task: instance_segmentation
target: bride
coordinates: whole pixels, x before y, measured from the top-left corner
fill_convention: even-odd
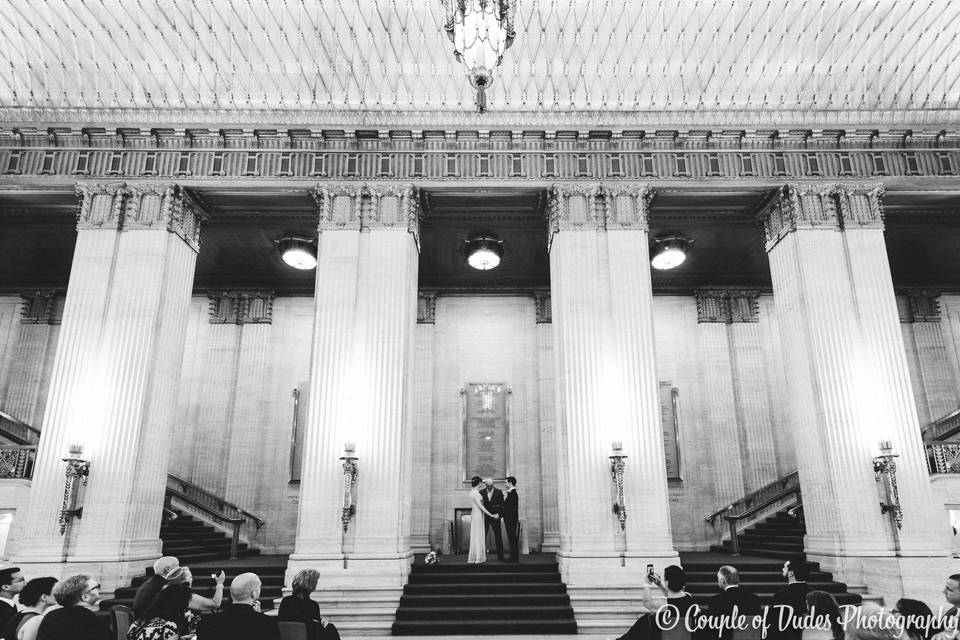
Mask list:
[[[492,514],[484,508],[479,486],[483,482],[479,476],[474,476],[471,480],[472,487],[470,494],[473,505],[471,513],[471,529],[469,550],[467,564],[485,563],[486,559],[486,535],[485,516],[499,518],[499,515]]]

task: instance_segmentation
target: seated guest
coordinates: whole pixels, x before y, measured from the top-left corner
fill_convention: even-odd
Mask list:
[[[940,619],[937,626],[941,631],[933,636],[933,640],[952,640],[957,637],[958,623],[958,617],[960,602],[960,574],[953,574],[947,578],[943,592],[944,598],[950,606]],[[938,610],[942,611],[942,607]]]
[[[806,609],[810,616],[811,623],[802,630],[802,640],[843,640],[844,632],[841,620],[839,605],[832,595],[823,591],[810,591],[805,597]]]
[[[319,572],[312,569],[304,569],[297,573],[292,582],[292,594],[281,601],[277,617],[280,622],[301,622],[306,624],[312,635],[319,626],[321,630],[319,639],[311,637],[311,640],[339,640],[340,636],[336,627],[321,617],[318,603],[311,599],[311,594],[316,588],[319,577]]]
[[[762,613],[762,605],[758,596],[740,586],[740,579],[738,570],[732,566],[724,565],[718,570],[717,582],[722,593],[712,596],[706,603],[708,610],[706,616],[710,623],[709,636],[714,637],[720,636],[724,640],[731,640],[733,633],[732,625],[739,625],[739,616],[750,618]]]
[[[259,612],[259,599],[262,583],[255,573],[243,573],[233,579],[230,588],[231,604],[227,606],[219,613],[203,618],[198,627],[197,640],[280,640],[279,628],[275,620]]]
[[[179,561],[176,557],[164,556],[155,561],[153,566],[154,574],[137,589],[132,606],[134,617],[140,619],[162,589],[166,586],[168,577],[171,573],[179,568]]]
[[[200,595],[194,592],[192,588],[193,578],[192,571],[187,567],[180,567],[172,572],[167,578],[167,587],[179,584],[184,584],[188,587],[191,594],[189,609],[196,612],[213,611],[218,610],[222,603],[224,583],[226,576],[222,570],[215,578],[215,585],[213,597],[209,598]]]
[[[100,599],[100,585],[91,575],[79,574],[63,579],[54,586],[52,594],[61,608],[47,612],[42,618],[37,634],[37,640],[110,640],[112,635],[109,628],[93,613],[98,610],[97,604]]]
[[[4,626],[0,635],[5,640],[20,640],[22,628],[33,618],[37,618],[37,625],[39,625],[40,617],[49,606],[57,604],[51,594],[52,589],[58,579],[51,577],[33,579],[25,584],[19,595],[20,610]],[[33,637],[35,637],[35,625],[34,627]]]
[[[665,568],[663,579],[655,573],[648,574],[647,581],[658,587],[663,597],[657,600],[651,599],[650,608],[654,610],[653,614],[643,614],[626,633],[617,640],[641,640],[659,637],[659,629],[657,613],[663,606],[675,608],[668,613],[661,614],[664,622],[671,622],[675,620],[683,620],[687,612],[694,603],[693,597],[684,590],[686,583],[685,571],[680,566],[672,565]],[[683,628],[684,622],[679,622],[676,628]]]
[[[927,640],[930,634],[933,615],[931,609],[924,603],[918,600],[903,598],[898,600],[892,612],[894,616],[903,619],[903,625],[906,636],[905,640]]]
[[[186,635],[186,624],[185,617],[192,594],[186,584],[177,584],[163,589],[142,617],[134,620],[127,633],[127,640],[178,640],[182,635]]]

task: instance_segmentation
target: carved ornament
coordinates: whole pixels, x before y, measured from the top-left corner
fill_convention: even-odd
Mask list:
[[[726,324],[739,323],[755,323],[759,321],[758,291],[752,290],[725,290],[709,289],[695,291],[698,317],[698,323],[722,323]]]
[[[209,320],[210,324],[272,324],[272,316],[273,304],[275,295],[273,291],[219,291],[209,293],[210,304],[209,309],[210,313]]]

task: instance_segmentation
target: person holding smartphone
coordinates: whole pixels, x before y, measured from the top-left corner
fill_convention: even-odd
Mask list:
[[[652,598],[648,605],[655,613],[641,615],[631,628],[616,640],[651,640],[660,637],[660,630],[657,625],[658,619],[657,611],[666,606],[671,608],[665,619],[681,621],[694,602],[693,597],[684,590],[686,583],[685,571],[680,566],[672,565],[665,568],[663,579],[656,573],[652,564],[648,564],[646,578],[647,583],[656,587],[662,593],[662,598]],[[683,628],[682,621],[676,628]]]

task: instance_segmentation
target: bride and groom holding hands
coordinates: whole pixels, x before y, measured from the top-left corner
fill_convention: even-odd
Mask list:
[[[471,480],[472,488],[470,494],[472,502],[470,543],[467,563],[472,564],[484,563],[486,559],[486,531],[492,527],[494,536],[498,560],[504,561],[501,521],[505,524],[511,555],[509,562],[519,562],[519,539],[518,496],[516,489],[516,478],[512,476],[505,477],[506,490],[502,491],[495,487],[492,478],[482,479],[475,475]]]

